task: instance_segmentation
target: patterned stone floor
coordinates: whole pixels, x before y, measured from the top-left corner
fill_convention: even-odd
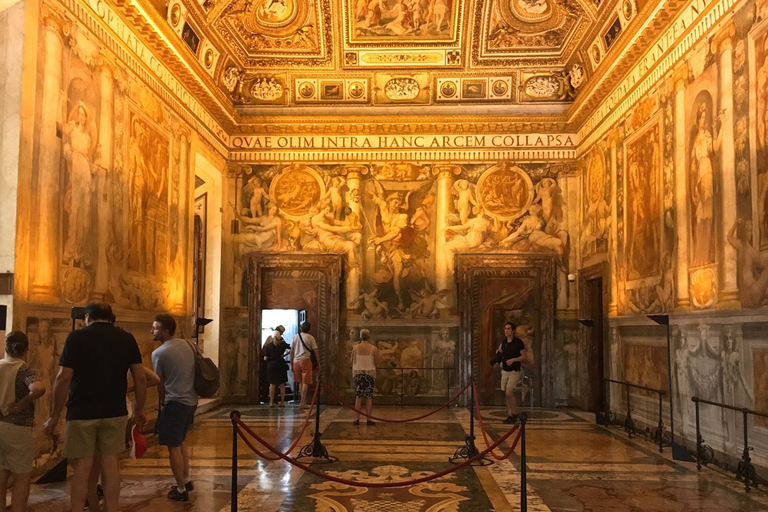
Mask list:
[[[768,511],[768,494],[761,488],[748,493],[729,475],[708,469],[698,472],[693,464],[672,461],[668,453],[660,454],[654,445],[641,439],[628,440],[622,431],[595,426],[592,415],[570,410],[532,410],[527,435],[528,473],[528,510],[535,512],[621,512]],[[520,510],[519,448],[510,458],[488,466],[463,469],[439,479],[410,487],[381,489],[351,486],[329,482],[284,463],[260,461],[241,440],[239,444],[238,510],[261,511],[455,512]],[[434,474],[450,466],[448,460],[470,428],[468,411],[454,407],[417,422],[355,427],[351,411],[324,407],[320,424],[324,446],[340,460],[331,464],[312,464],[312,468],[343,478],[363,482],[397,482]],[[122,462],[123,487],[121,500],[124,512],[225,512],[230,510],[231,429],[228,410],[220,409],[199,417],[188,439],[196,488],[189,503],[173,503],[164,498],[172,479],[165,452],[150,438],[151,448],[143,459]],[[291,406],[284,408],[242,407],[244,421],[270,442],[285,450],[303,425],[304,413]],[[39,512],[67,512],[67,490],[64,484],[33,485],[29,509]],[[497,408],[482,411],[491,438],[497,439],[508,430],[501,421],[506,414]],[[391,420],[420,416],[427,408],[378,408],[375,413]],[[314,417],[299,446],[310,443]],[[477,447],[486,447],[478,430]]]

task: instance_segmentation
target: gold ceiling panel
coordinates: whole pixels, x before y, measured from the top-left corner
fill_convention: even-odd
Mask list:
[[[565,65],[573,55],[588,27],[590,19],[585,8],[576,0],[478,0],[474,23],[473,46],[473,64],[485,66],[534,65]]]
[[[217,13],[209,25],[226,44],[234,61],[243,69],[288,67],[293,65],[326,66],[331,64],[332,51],[328,43],[331,38],[331,6],[329,0],[234,0]]]

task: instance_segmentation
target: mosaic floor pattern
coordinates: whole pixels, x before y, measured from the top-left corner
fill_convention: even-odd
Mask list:
[[[748,512],[768,510],[768,493],[761,488],[747,494],[732,476],[708,469],[698,472],[694,464],[676,462],[649,442],[639,439],[628,440],[621,430],[598,427],[590,415],[570,410],[531,410],[527,438],[528,468],[528,510],[532,512],[657,512],[677,511]],[[281,462],[262,461],[240,440],[238,468],[238,510],[274,512],[459,512],[520,510],[520,469],[519,450],[509,458],[484,467],[465,468],[438,479],[409,487],[377,489],[330,482]],[[354,413],[335,407],[323,408],[320,424],[324,446],[340,460],[331,464],[312,464],[312,468],[344,479],[365,482],[405,481],[433,474],[450,467],[448,460],[469,431],[469,413],[461,408],[446,409],[426,419],[411,423],[377,423],[373,426],[354,426]],[[150,437],[150,449],[142,460],[123,460],[121,505],[124,512],[230,512],[231,426],[228,409],[217,409],[198,418],[188,440],[196,489],[187,503],[171,503],[164,496],[173,482],[165,451]],[[285,450],[303,426],[306,413],[291,405],[285,408],[241,407],[243,420],[270,443]],[[38,512],[68,512],[66,485],[49,484],[33,486],[29,509]],[[508,432],[503,409],[483,410],[485,426],[494,440]],[[429,411],[425,408],[381,408],[374,413],[388,419],[410,419]],[[294,453],[310,440],[315,416]],[[478,430],[478,449],[486,448]]]

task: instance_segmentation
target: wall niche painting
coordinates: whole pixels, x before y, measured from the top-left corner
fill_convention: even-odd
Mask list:
[[[625,380],[631,383],[659,390],[668,390],[667,358],[667,351],[665,346],[634,344],[627,343],[624,347],[624,368]],[[643,390],[632,390],[632,393],[643,394],[656,398],[659,396]]]
[[[92,269],[95,256],[95,245],[89,228],[95,218],[93,209],[95,188],[100,161],[97,119],[98,120],[99,90],[90,72],[78,59],[72,65],[72,77],[66,95],[62,99],[60,128],[63,144],[63,162],[62,175],[64,180],[63,253],[62,264],[75,267]]]
[[[718,216],[716,196],[720,165],[720,148],[722,140],[722,115],[717,106],[716,93],[719,89],[717,83],[717,67],[712,65],[686,88],[686,139],[687,157],[686,162],[690,219],[690,242],[691,268],[702,267],[716,263],[716,228],[715,220]]]
[[[754,409],[760,411],[768,411],[768,380],[765,373],[768,366],[768,350],[756,350],[752,352],[754,392]],[[768,428],[768,418],[755,417],[755,425]]]
[[[752,188],[752,194],[755,223],[753,229],[758,241],[760,251],[768,250],[768,20],[764,20],[761,24],[756,27],[749,36],[748,42],[750,59],[754,64],[750,71],[750,113],[749,117],[750,125],[750,148],[753,173]]]
[[[661,244],[662,240],[662,206],[661,202],[662,186],[662,157],[660,148],[661,132],[660,116],[656,116],[626,142],[626,168],[625,253],[626,257],[623,270],[627,281],[637,280],[660,275]]]
[[[54,152],[60,157],[58,218],[60,266],[58,280],[62,302],[70,304],[84,304],[98,294],[116,306],[134,310],[180,310],[186,297],[184,277],[190,202],[184,198],[189,174],[189,132],[152,91],[117,63],[94,37],[80,27],[65,42],[61,68],[62,89],[56,109],[56,127],[61,147],[40,146],[39,152]],[[103,67],[94,66],[95,55],[106,61]]]
[[[602,144],[596,144],[588,154],[583,163],[584,188],[582,196],[584,200],[582,231],[581,236],[583,257],[587,258],[594,255],[607,252],[608,247],[608,234],[611,222],[611,212],[609,203],[610,195],[610,169],[605,149]]]

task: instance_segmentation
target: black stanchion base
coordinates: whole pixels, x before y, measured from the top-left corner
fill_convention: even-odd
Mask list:
[[[313,459],[311,463],[332,463],[339,460],[337,457],[330,455],[325,447],[320,440],[323,434],[317,433],[310,434],[314,439],[312,442],[304,446],[300,451],[296,459],[309,458]]]
[[[453,464],[459,464],[476,456],[480,453],[475,445],[473,436],[467,435],[465,438],[465,445],[456,449],[454,456],[449,458],[449,462]],[[472,466],[487,466],[491,465],[495,462],[487,457],[483,457],[471,463]]]

